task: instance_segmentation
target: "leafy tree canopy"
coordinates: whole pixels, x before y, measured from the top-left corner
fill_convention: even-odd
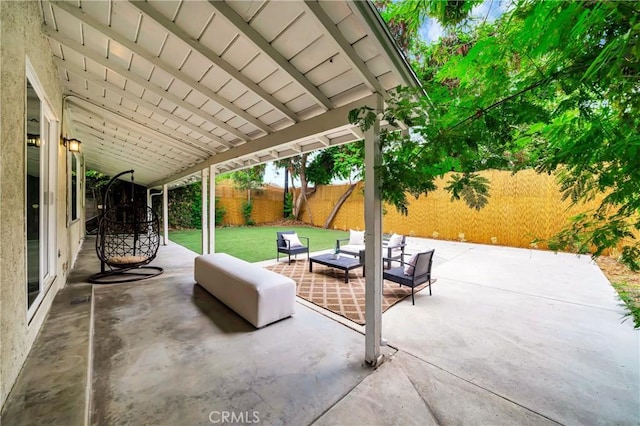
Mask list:
[[[264,175],[266,168],[266,164],[260,164],[249,168],[236,171],[230,173],[230,176],[234,183],[237,189],[246,190],[248,195],[248,202],[250,202],[251,196],[251,191],[255,189],[261,189],[264,185]]]
[[[352,112],[351,120],[367,127],[380,114],[392,124],[400,120],[412,126],[412,132],[383,131],[381,137],[384,153],[382,193],[384,198],[406,212],[405,191],[416,196],[434,189],[434,179],[451,170],[461,172],[447,187],[454,197],[460,197],[481,207],[487,188],[472,172],[488,168],[513,169],[535,167],[539,172],[556,173],[566,196],[575,203],[593,198],[598,192],[606,195],[599,208],[576,217],[571,228],[551,241],[552,248],[585,251],[594,247],[596,256],[626,240],[621,258],[637,270],[640,248],[635,241],[629,243],[633,230],[640,230],[640,11],[634,1],[602,2],[560,2],[524,0],[517,2],[494,23],[484,22],[472,27],[460,24],[477,1],[406,1],[387,3],[386,16],[402,28],[402,36],[413,41],[424,16],[436,16],[449,32],[434,45],[417,42],[405,45],[428,96],[400,90],[383,113],[364,109]]]

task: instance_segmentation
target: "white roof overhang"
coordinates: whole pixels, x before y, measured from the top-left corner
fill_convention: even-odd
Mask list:
[[[220,173],[360,139],[363,134],[347,122],[348,111],[361,105],[372,105],[376,92],[386,98],[389,91],[399,86],[419,86],[414,74],[396,47],[374,6],[369,1],[197,1],[167,0],[147,2],[41,0],[46,32],[65,92],[64,111],[68,134],[81,140],[87,167],[112,175],[129,168],[136,169],[136,182],[150,187],[166,184],[179,185],[204,168],[213,165]]]

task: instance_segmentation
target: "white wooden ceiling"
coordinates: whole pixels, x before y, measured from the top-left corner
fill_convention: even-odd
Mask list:
[[[214,164],[220,173],[359,139],[363,136],[347,122],[348,110],[371,101],[371,94],[378,93],[386,97],[389,90],[401,85],[418,86],[414,75],[394,46],[372,3],[348,1],[195,1],[167,0],[147,2],[105,1],[42,1],[44,26],[65,91],[64,111],[67,136],[81,139],[87,167],[112,175],[130,168],[136,169],[136,182],[148,186],[183,183],[204,167]]]

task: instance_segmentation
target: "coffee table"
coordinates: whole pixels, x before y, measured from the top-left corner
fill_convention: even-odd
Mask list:
[[[337,259],[333,258],[333,254],[329,253],[310,257],[309,268],[309,272],[312,272],[313,262],[344,271],[345,273],[345,283],[348,283],[349,277],[349,271],[363,266],[363,277],[364,275],[364,264],[360,262],[359,258],[355,258],[343,255]]]

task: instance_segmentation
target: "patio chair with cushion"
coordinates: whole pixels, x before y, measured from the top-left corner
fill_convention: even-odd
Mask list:
[[[385,259],[387,268],[391,268],[391,261],[394,260],[401,261],[405,254],[406,240],[406,236],[395,234],[390,235],[386,234],[383,237],[382,252]],[[360,256],[360,252],[365,249],[364,240],[364,231],[358,231],[350,230],[350,238],[340,239],[336,240],[336,245],[338,252],[356,257]]]
[[[307,260],[309,257],[309,238],[305,237],[299,237],[295,231],[282,231],[277,233],[277,238],[276,242],[277,246],[277,261],[279,261],[280,252],[288,255],[289,265],[291,262],[291,255],[297,256],[297,254],[307,253]],[[301,242],[300,239],[306,240],[306,245]]]
[[[432,295],[431,284],[436,281],[431,279],[431,270],[433,261],[434,249],[414,254],[408,262],[401,261],[401,266],[389,269],[383,272],[383,278],[390,281],[397,283],[401,286],[404,285],[412,288],[412,304],[415,305],[414,293],[414,289],[422,284],[426,283],[429,288],[429,294]]]

